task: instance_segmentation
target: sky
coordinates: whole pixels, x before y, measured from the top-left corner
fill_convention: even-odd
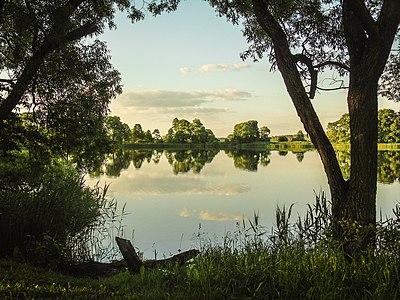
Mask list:
[[[242,61],[239,54],[247,49],[248,45],[241,31],[242,27],[233,25],[217,14],[207,2],[189,0],[181,3],[176,12],[155,17],[147,16],[144,20],[134,24],[122,13],[117,14],[116,19],[117,29],[107,31],[98,38],[106,41],[110,52],[112,63],[121,74],[123,87],[123,93],[113,100],[110,106],[111,115],[117,115],[132,128],[137,123],[141,124],[143,129],[152,131],[157,128],[163,136],[171,126],[174,118],[192,120],[198,117],[206,128],[212,129],[216,137],[225,137],[232,132],[235,124],[250,120],[258,120],[259,127],[268,125],[272,135],[291,134],[304,129],[288,95],[279,71],[270,72],[270,64],[265,60],[255,63],[251,60]],[[345,90],[317,94],[313,103],[324,129],[329,122],[338,120],[347,110]],[[380,98],[378,106],[400,110],[400,104]]]

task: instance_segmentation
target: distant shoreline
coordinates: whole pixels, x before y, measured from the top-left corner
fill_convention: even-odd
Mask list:
[[[123,149],[132,150],[205,150],[210,149],[231,150],[229,149],[238,150],[286,150],[290,151],[295,150],[311,150],[315,149],[314,145],[308,141],[293,141],[291,142],[263,142],[245,143],[235,144],[223,142],[207,144],[201,143],[132,143],[123,145]],[[400,151],[400,143],[378,143],[378,150],[383,151],[387,150]],[[350,150],[351,146],[349,142],[345,144],[333,144],[334,150]]]

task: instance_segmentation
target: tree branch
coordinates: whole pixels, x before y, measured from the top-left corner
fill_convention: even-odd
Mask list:
[[[69,42],[81,39],[81,38],[92,34],[96,32],[99,28],[97,25],[92,22],[88,22],[76,29],[67,33],[66,38],[68,42]]]
[[[379,16],[377,22],[379,30],[379,37],[382,42],[381,46],[388,47],[392,47],[393,40],[392,37],[396,36],[396,31],[398,30],[400,19],[400,0],[386,0],[383,4],[380,15]]]
[[[10,84],[14,84],[15,82],[15,80],[9,79],[0,79],[0,82],[2,82]]]
[[[318,69],[329,65],[336,66],[345,70],[349,72],[350,72],[350,67],[347,65],[343,63],[335,61],[326,61],[324,62],[323,62],[314,66],[314,68],[316,68]]]
[[[283,78],[288,92],[299,116],[312,141],[319,153],[324,166],[325,173],[327,174],[329,184],[331,189],[332,195],[344,195],[344,190],[345,182],[332,145],[326,135],[304,87],[294,59],[290,51],[289,44],[285,33],[279,23],[275,19],[269,10],[269,0],[252,0],[253,8],[257,21],[266,34],[268,34],[272,41],[278,67]],[[340,196],[331,201],[343,201]]]
[[[293,57],[295,62],[301,62],[306,65],[311,77],[309,96],[310,99],[314,99],[316,91],[317,85],[317,80],[318,74],[314,67],[313,67],[311,59],[307,56],[303,54],[294,54]]]
[[[365,31],[367,32],[369,36],[374,37],[378,36],[378,28],[375,22],[370,13],[365,5],[364,1],[358,0],[350,0],[352,1],[348,1],[349,8],[351,9],[354,15],[356,15],[359,20],[363,26]]]

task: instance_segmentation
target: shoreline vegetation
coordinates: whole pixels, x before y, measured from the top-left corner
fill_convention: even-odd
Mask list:
[[[310,206],[304,217],[296,219],[292,217],[292,206],[276,209],[276,223],[270,231],[258,224],[259,216],[255,214],[253,220],[239,222],[236,231],[227,233],[219,243],[200,233],[195,238],[201,254],[185,265],[171,264],[159,269],[140,268],[137,274],[124,270],[110,277],[86,277],[74,276],[51,269],[32,265],[23,259],[0,259],[0,298],[5,299],[112,299],[192,299],[194,294],[198,299],[395,299],[400,296],[398,263],[400,259],[399,233],[397,229],[400,224],[400,207],[395,207],[395,218],[377,221],[377,246],[356,257],[347,257],[340,244],[332,238],[330,206],[323,193],[316,196],[315,204]]]
[[[204,143],[131,143],[122,145],[122,148],[128,150],[163,150],[161,149],[170,150],[190,150],[194,149],[198,150],[213,149],[219,149],[223,150],[228,149],[251,150],[282,150],[282,149],[291,151],[294,150],[316,150],[311,141],[293,141],[291,142],[263,142],[243,143],[235,144],[223,142],[212,143],[208,144]],[[379,151],[400,151],[400,143],[378,143],[377,146]],[[334,150],[350,150],[351,146],[350,143],[337,143],[333,144]]]

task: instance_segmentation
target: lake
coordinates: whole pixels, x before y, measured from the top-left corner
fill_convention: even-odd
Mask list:
[[[315,195],[323,191],[329,195],[329,190],[322,164],[316,151],[298,152],[274,151],[268,152],[242,151],[226,152],[222,150],[194,151],[145,151],[131,150],[115,155],[95,174],[88,176],[87,183],[92,186],[98,181],[109,184],[109,197],[116,199],[120,208],[126,203],[126,211],[130,213],[124,218],[124,236],[132,240],[135,247],[144,253],[144,258],[159,258],[198,246],[199,240],[194,238],[197,233],[213,242],[218,242],[228,233],[233,233],[238,229],[237,222],[253,218],[254,212],[260,216],[260,223],[269,230],[274,224],[276,205],[287,207],[294,203],[292,220],[305,212],[309,203],[314,203]],[[390,216],[392,208],[400,201],[400,151],[379,151],[377,211]],[[348,173],[349,152],[338,152],[338,157],[344,174]]]

